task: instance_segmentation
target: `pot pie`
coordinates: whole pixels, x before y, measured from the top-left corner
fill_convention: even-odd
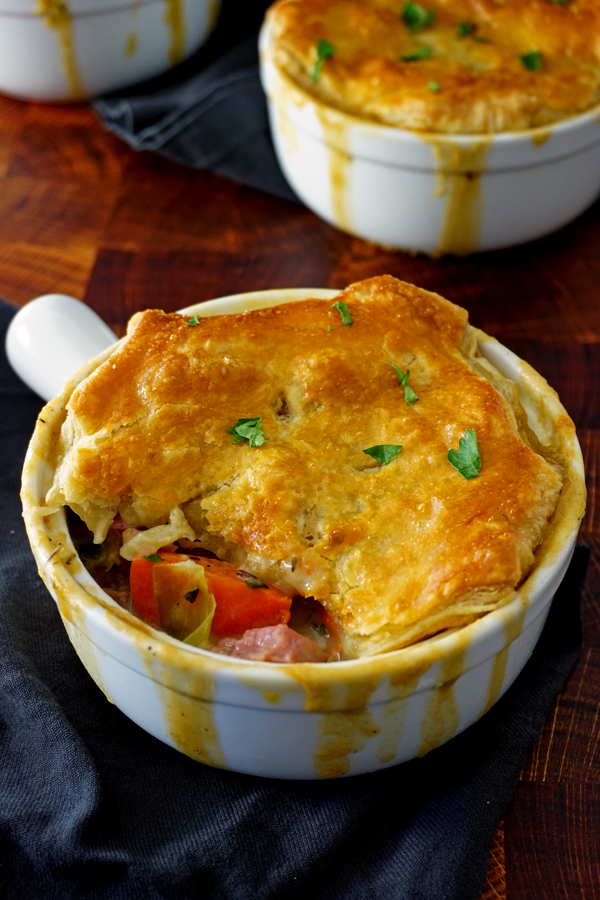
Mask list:
[[[384,275],[351,285],[334,300],[312,299],[239,314],[200,318],[151,310],[134,315],[120,347],[71,393],[57,451],[57,465],[47,504],[68,506],[74,515],[73,537],[103,553],[101,570],[122,573],[109,589],[120,603],[135,584],[154,580],[151,611],[147,595],[132,609],[152,624],[165,628],[164,618],[152,619],[161,604],[159,581],[169,566],[180,566],[181,582],[174,634],[181,609],[197,601],[206,615],[194,618],[197,645],[234,655],[278,661],[315,661],[366,656],[406,646],[444,630],[459,627],[510,601],[532,566],[559,497],[564,477],[560,463],[529,429],[516,386],[477,352],[478,330],[469,325],[466,311],[439,296]],[[261,593],[270,616],[229,617],[228,598],[243,594],[220,577],[227,565],[259,610]]]
[[[600,102],[600,5],[594,0],[423,0],[417,3],[402,0],[280,0],[270,8],[267,18],[270,28],[270,53],[275,64],[303,89],[326,104],[356,116],[396,127],[429,132],[475,134],[522,130],[553,123],[580,113]]]

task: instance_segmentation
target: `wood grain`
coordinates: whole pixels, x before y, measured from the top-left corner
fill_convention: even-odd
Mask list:
[[[134,311],[154,305],[171,310],[228,293],[286,286],[344,286],[353,281],[386,272],[440,293],[468,308],[472,323],[490,332],[538,369],[558,392],[578,427],[588,477],[589,504],[581,535],[593,550],[584,603],[585,646],[577,665],[549,715],[490,853],[489,870],[480,900],[593,900],[600,897],[600,711],[600,521],[599,496],[600,436],[600,202],[557,234],[518,248],[461,259],[433,259],[388,251],[344,234],[322,222],[299,204],[283,201],[207,173],[190,170],[157,156],[134,153],[104,130],[87,106],[39,106],[0,97],[0,295],[21,305],[43,292],[64,292],[85,300],[120,334]]]
[[[511,900],[597,900],[600,896],[600,788],[596,785],[529,782],[518,785],[505,822],[505,848],[507,897]],[[586,840],[580,839],[583,831]]]
[[[505,828],[503,819],[499,824],[498,830],[492,847],[489,856],[487,878],[481,894],[480,900],[507,900],[506,885],[505,840]]]
[[[50,180],[14,176],[3,179],[0,195],[0,265],[1,273],[0,290],[3,296],[21,304],[40,294],[51,292],[67,293],[82,298],[94,265],[98,246],[110,215],[114,198],[109,186],[101,193],[89,184],[60,180],[58,184]]]
[[[0,178],[5,175],[14,155],[14,146],[20,134],[27,111],[27,107],[18,101],[4,98],[2,102],[2,113],[0,117]]]
[[[600,695],[600,648],[585,648],[544,726],[538,744],[526,765],[521,776],[522,781],[531,781],[540,783],[581,784],[591,784],[600,785],[600,706],[598,702]]]

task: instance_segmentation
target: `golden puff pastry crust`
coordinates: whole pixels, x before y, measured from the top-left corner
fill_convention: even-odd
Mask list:
[[[306,300],[235,315],[200,318],[194,327],[183,316],[152,310],[134,316],[121,348],[73,391],[62,432],[58,467],[47,502],[70,505],[102,539],[117,510],[128,524],[151,527],[180,519],[205,547],[285,589],[317,598],[338,619],[349,658],[393,649],[465,623],[510,600],[531,566],[561,491],[561,472],[528,430],[515,386],[478,354],[476,331],[469,326],[466,311],[442,298],[386,275],[348,286],[336,299],[346,304],[353,324],[347,326],[331,300]],[[479,476],[466,480],[446,459],[469,428],[476,432],[482,464]],[[262,418],[263,446],[234,441],[229,431],[240,418]],[[385,466],[366,454],[365,449],[384,444],[403,446],[401,452]],[[405,373],[419,400],[409,405],[392,362]]]
[[[418,0],[421,11],[406,21],[406,0],[280,0],[268,10],[269,36],[268,51],[276,65],[313,96],[350,114],[389,125],[428,132],[453,133],[492,133],[521,130],[553,123],[586,110],[600,102],[600,4],[595,0],[448,0]],[[325,60],[314,82],[317,47],[320,40],[327,41],[336,51]]]

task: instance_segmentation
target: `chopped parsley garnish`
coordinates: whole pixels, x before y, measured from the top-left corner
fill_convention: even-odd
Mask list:
[[[475,34],[479,26],[475,23],[467,22],[457,23],[457,37],[461,39],[471,35],[473,40],[479,43],[486,44],[491,44],[492,42],[489,38],[483,37]]]
[[[402,450],[402,445],[377,445],[366,449],[362,452],[372,457],[384,466],[388,465]]]
[[[540,52],[532,51],[528,53],[520,56],[520,59],[525,68],[530,71],[535,71],[542,68],[542,56]]]
[[[330,58],[335,54],[336,50],[335,46],[323,39],[320,39],[317,43],[317,60],[312,75],[312,82],[315,83],[318,81],[324,61]]]
[[[198,316],[194,315],[191,319],[186,322],[187,325],[192,326],[196,326],[199,324],[200,320]]]
[[[429,46],[424,46],[415,51],[401,56],[401,60],[406,62],[410,62],[422,60],[430,58],[432,55],[432,50]]]
[[[268,585],[264,582],[254,577],[245,579],[245,583],[248,587],[256,589],[257,588],[268,588]]]
[[[457,35],[459,38],[463,38],[471,34],[476,30],[476,24],[468,22],[463,22],[457,24]]]
[[[417,3],[407,2],[401,15],[402,20],[410,31],[419,31],[434,23],[435,18],[435,12],[426,10]]]
[[[234,438],[233,444],[238,443],[243,441],[247,441],[251,447],[258,447],[263,445],[265,441],[264,434],[261,427],[262,418],[258,417],[252,418],[241,418],[229,429],[227,429],[227,433],[232,434]]]
[[[481,459],[479,454],[477,440],[475,431],[471,429],[466,429],[464,438],[459,438],[459,450],[450,449],[448,453],[447,458],[451,465],[466,479],[470,479],[478,476],[481,468]]]
[[[561,5],[565,5],[571,1],[569,0],[549,0],[549,2]]]
[[[410,370],[407,370],[404,374],[391,360],[386,360],[396,371],[399,381],[399,386],[404,386],[404,394],[407,405],[414,404],[417,402],[419,398],[409,385],[408,382],[410,374]]]
[[[441,88],[439,83],[435,81],[430,81],[428,84],[428,88],[433,92],[440,92]]]
[[[237,576],[241,578],[245,583],[245,584],[251,588],[268,588],[267,584],[244,570],[241,569],[236,572]]]
[[[162,561],[162,559],[158,554],[154,553],[148,556],[144,556],[144,560],[152,562],[158,562]]]
[[[338,301],[332,304],[332,308],[336,308],[341,315],[342,321],[344,326],[351,326],[353,321],[349,313],[347,304],[340,301]]]

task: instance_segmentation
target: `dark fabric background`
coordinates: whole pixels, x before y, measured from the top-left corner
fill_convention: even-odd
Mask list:
[[[191,58],[164,76],[97,101],[94,106],[104,124],[136,150],[155,151],[194,168],[209,169],[219,174],[288,199],[298,199],[284,178],[276,160],[269,133],[266,103],[258,75],[258,29],[269,2],[262,0],[224,0],[218,26],[206,44]]]
[[[39,579],[23,526],[18,495],[23,457],[42,402],[16,379],[3,355],[0,361],[0,457],[2,461],[0,543],[0,897],[13,900],[280,900],[476,900],[484,880],[488,853],[526,757],[534,745],[550,705],[573,665],[581,645],[580,592],[589,553],[578,547],[567,578],[557,596],[540,643],[515,685],[479,723],[426,757],[378,773],[331,782],[272,781],[210,769],[179,754],[143,732],[105,699],[83,668],[69,642],[52,599]],[[15,308],[0,300],[1,337]]]

